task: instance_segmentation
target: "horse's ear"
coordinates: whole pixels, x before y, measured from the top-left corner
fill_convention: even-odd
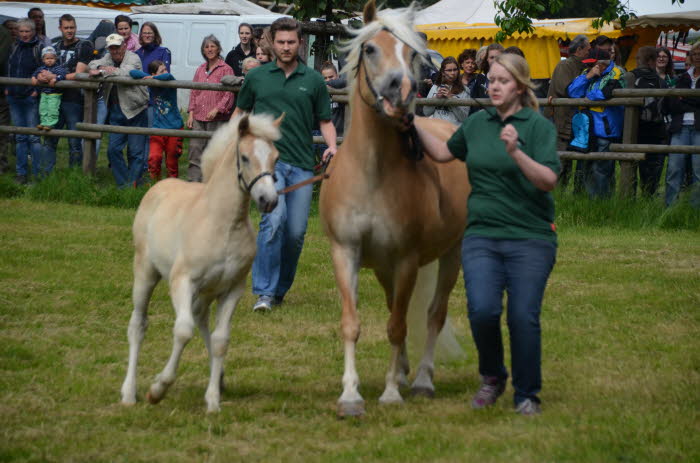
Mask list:
[[[240,120],[238,125],[239,137],[242,137],[248,133],[250,128],[249,115],[245,114],[246,115],[242,116]]]
[[[281,125],[286,115],[286,112],[284,112],[274,121],[274,125],[279,128]]]
[[[374,21],[376,17],[376,0],[369,0],[365,5],[363,11],[363,20],[365,25],[370,23]]]

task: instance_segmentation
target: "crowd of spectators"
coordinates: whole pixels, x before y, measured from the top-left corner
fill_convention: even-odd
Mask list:
[[[35,83],[51,85],[89,70],[91,75],[110,75],[167,80],[176,79],[170,72],[171,54],[154,23],[146,21],[135,34],[131,18],[122,14],[100,26],[109,33],[103,57],[92,41],[76,37],[76,21],[69,13],[59,18],[60,39],[52,44],[47,37],[43,11],[32,7],[26,19],[5,22],[0,29],[0,46],[7,55],[4,66],[9,77],[32,77]],[[613,40],[602,35],[591,42],[582,34],[570,41],[569,56],[556,66],[548,86],[548,98],[610,99],[615,88],[696,88],[700,67],[700,44],[695,44],[689,52],[686,71],[676,75],[668,48],[642,47],[637,56],[637,68],[627,71],[621,64],[621,51]],[[214,131],[230,118],[234,108],[233,93],[192,90],[185,122],[178,113],[174,90],[106,84],[99,91],[97,122],[128,126]],[[0,99],[0,123],[26,127],[74,129],[83,116],[83,98],[80,90],[8,85]],[[445,57],[436,73],[423,75],[418,96],[447,100],[488,98],[489,68],[499,54],[513,53],[526,58],[520,49],[493,43],[477,49],[465,49],[458,57]],[[216,36],[206,36],[201,46],[203,64],[195,71],[194,82],[241,83],[249,70],[275,60],[270,32],[244,23],[237,28],[239,43],[226,54]],[[107,156],[118,186],[139,185],[147,165],[152,181],[160,178],[161,164],[165,159],[168,176],[177,176],[177,159],[182,151],[182,137],[110,134]],[[611,143],[621,141],[624,108],[618,105],[583,108],[557,106],[544,108],[544,113],[557,127],[557,150],[608,151]],[[640,113],[638,144],[700,144],[700,102],[695,98],[648,98]],[[700,155],[648,153],[645,160],[638,163],[640,189],[643,195],[657,196],[666,159],[666,204],[672,204],[685,186],[700,181]],[[607,160],[577,161],[563,161],[558,187],[566,189],[573,177],[573,190],[578,193],[587,192],[592,198],[607,197],[614,191],[616,162]],[[16,180],[26,184],[31,169],[38,178],[49,174],[55,166],[58,137],[17,134],[14,138],[17,153]],[[457,125],[480,110],[481,106],[428,105],[422,108],[423,115],[447,120]],[[200,160],[207,139],[192,138],[189,145],[187,179],[201,182]],[[323,77],[330,88],[340,88],[346,85],[333,64],[322,68]],[[82,141],[69,138],[69,166],[82,164]],[[337,133],[342,133],[344,107],[334,102],[332,113]],[[7,171],[7,137],[0,138],[0,170]]]

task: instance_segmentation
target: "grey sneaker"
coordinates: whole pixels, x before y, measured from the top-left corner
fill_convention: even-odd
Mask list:
[[[267,312],[271,310],[272,306],[272,297],[264,295],[261,295],[253,306],[253,311],[258,312],[258,311],[263,312]]]
[[[493,405],[504,391],[506,386],[506,380],[493,376],[482,376],[482,384],[480,388],[473,398],[472,401],[472,408],[477,409],[481,409]]]
[[[526,416],[532,416],[541,414],[541,408],[540,404],[530,399],[525,399],[516,406],[515,413]]]

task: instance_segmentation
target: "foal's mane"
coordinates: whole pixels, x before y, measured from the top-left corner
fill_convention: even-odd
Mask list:
[[[239,124],[243,116],[239,116],[232,120],[215,131],[208,144],[203,154],[202,161],[202,166],[203,182],[207,182],[211,177],[222,160],[230,156],[235,156],[239,135]],[[274,123],[274,117],[265,114],[257,115],[248,114],[249,126],[249,132],[257,138],[261,138],[268,141],[275,141],[279,139],[281,135],[278,127]]]
[[[355,84],[351,74],[355,73],[360,63],[361,50],[364,43],[385,28],[400,40],[413,49],[424,58],[426,54],[426,45],[414,29],[414,20],[416,11],[415,2],[405,8],[381,10],[377,14],[375,20],[358,29],[347,28],[348,33],[353,37],[341,49],[348,52],[347,63],[342,72],[348,75],[348,80]]]

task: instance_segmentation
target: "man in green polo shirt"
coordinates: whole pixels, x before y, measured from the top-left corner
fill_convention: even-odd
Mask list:
[[[331,120],[330,98],[322,76],[299,61],[298,54],[301,38],[301,27],[296,20],[289,18],[280,18],[273,23],[270,28],[276,60],[249,71],[237,99],[237,105],[233,118],[244,112],[265,113],[278,117],[285,114],[281,129],[282,137],[275,144],[281,154],[275,168],[276,184],[278,190],[305,180],[313,176],[314,158],[312,147],[312,133],[314,119],[320,121],[320,130],[328,147],[323,154],[323,161],[327,160],[336,153],[336,132]],[[280,197],[277,207],[270,214],[263,214],[257,238],[257,251],[252,270],[253,292],[259,296],[253,308],[257,311],[269,311],[273,305],[280,304],[293,282],[304,239],[312,196],[313,186],[308,185]]]

